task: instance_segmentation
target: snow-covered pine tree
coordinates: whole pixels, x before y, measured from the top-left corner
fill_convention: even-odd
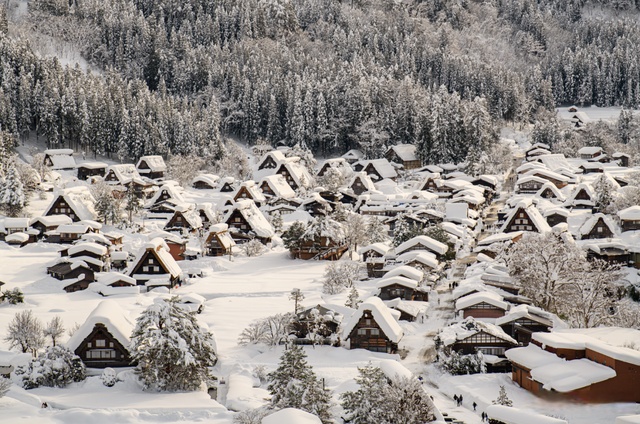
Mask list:
[[[105,181],[99,181],[91,186],[91,192],[95,199],[95,203],[94,207],[100,220],[106,224],[112,223],[113,224],[118,223],[120,219],[120,209],[121,201],[113,195],[112,188]]]
[[[12,384],[11,380],[7,378],[1,377],[0,378],[0,398],[4,397],[8,392]]]
[[[23,185],[20,179],[16,165],[13,161],[9,161],[9,166],[2,189],[0,192],[0,208],[4,211],[7,216],[16,217],[20,215],[24,209],[27,203]]]
[[[356,287],[352,287],[350,291],[346,301],[345,306],[355,309],[357,308],[360,303],[363,301],[359,300],[359,295],[357,290]]]
[[[613,211],[611,209],[613,205],[615,188],[613,184],[605,174],[601,174],[593,183],[593,191],[594,197],[593,199],[595,208],[598,212],[609,213]]]
[[[498,393],[498,398],[492,402],[493,404],[511,407],[512,405],[513,407],[513,402],[509,399],[504,385],[500,385],[499,394]]]
[[[158,299],[139,316],[132,335],[131,351],[133,352],[133,361],[137,362],[136,372],[144,384],[145,389],[161,391],[196,391],[209,376],[208,367],[214,366],[217,360],[213,335],[198,324],[195,314],[186,311],[178,306],[178,296],[167,299]]]
[[[324,424],[331,421],[330,409],[332,405],[330,392],[325,390],[322,383],[316,376],[312,368],[306,361],[306,355],[302,347],[297,345],[292,345],[283,352],[277,369],[268,375],[270,382],[268,389],[272,396],[271,405],[275,408],[295,408],[303,410],[318,416]]]

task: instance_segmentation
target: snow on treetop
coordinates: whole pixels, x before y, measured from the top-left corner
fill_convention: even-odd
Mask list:
[[[503,301],[503,297],[501,295],[491,292],[487,291],[483,291],[467,295],[461,298],[456,301],[456,310],[462,310],[474,305],[481,303],[486,303],[494,306],[500,309],[508,310],[509,304]]]
[[[395,277],[405,277],[414,281],[415,282],[420,282],[424,277],[424,273],[421,271],[413,267],[405,265],[401,265],[390,270],[384,275],[384,280],[386,280]]]
[[[71,351],[75,351],[80,345],[90,334],[93,330],[96,324],[101,324],[124,346],[128,348],[130,344],[130,339],[134,326],[133,322],[129,318],[128,313],[121,308],[115,300],[104,300],[90,313],[86,320],[67,342],[67,346]]]
[[[371,311],[373,318],[387,338],[395,343],[399,342],[403,335],[403,330],[393,316],[390,309],[386,306],[380,298],[376,297],[370,297],[357,307],[359,308],[346,320],[342,330],[343,334],[343,339],[348,339],[350,334],[357,324],[362,316],[365,310]]]
[[[560,419],[546,416],[533,412],[522,410],[517,408],[500,405],[489,405],[486,410],[486,412],[489,416],[489,418],[508,424],[568,424],[567,421]]]
[[[321,420],[316,416],[310,413],[294,408],[284,408],[262,419],[261,424],[322,424]]]

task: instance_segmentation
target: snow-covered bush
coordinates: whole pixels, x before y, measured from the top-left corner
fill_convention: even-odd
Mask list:
[[[268,346],[276,346],[284,343],[287,339],[291,331],[291,326],[293,319],[293,314],[277,314],[263,319],[252,322],[249,326],[242,331],[237,342],[241,345],[256,344],[262,343]]]
[[[241,247],[246,256],[250,257],[259,256],[264,253],[265,247],[259,240],[253,239],[248,242],[243,244]]]
[[[112,368],[108,367],[103,370],[103,372],[101,376],[101,380],[105,386],[109,387],[113,387],[117,381],[117,376],[115,370]]]
[[[8,379],[3,377],[0,377],[0,398],[4,397],[9,390],[12,384],[11,380]]]
[[[240,412],[233,417],[233,424],[261,424],[264,417],[273,412],[273,411],[265,407],[261,407],[247,410]]]
[[[343,291],[347,288],[353,287],[355,282],[360,280],[360,264],[356,262],[346,261],[342,261],[338,262],[333,262],[327,265],[324,276],[323,285],[323,292],[327,294],[337,294]]]
[[[67,348],[59,346],[54,346],[47,348],[44,354],[33,360],[27,365],[18,366],[13,374],[21,381],[22,385],[25,389],[33,389],[41,386],[52,387],[64,387],[73,382],[78,382],[83,381],[86,377],[86,369],[81,359]]]
[[[477,352],[476,354],[466,354],[468,355],[461,354],[455,351],[447,352],[447,348],[439,352],[441,367],[447,372],[453,375],[464,375],[482,373],[486,373],[486,365],[484,362],[483,357],[481,352]]]
[[[499,394],[497,399],[492,402],[493,404],[511,407],[512,405],[513,407],[513,402],[509,399],[504,385],[500,385]]]
[[[14,288],[13,290],[9,290],[5,292],[2,296],[2,300],[7,302],[10,304],[14,304],[24,303],[24,296],[20,289],[18,288]]]
[[[170,299],[158,299],[139,316],[132,334],[131,350],[134,361],[138,363],[136,371],[145,388],[160,391],[194,391],[209,377],[209,367],[214,366],[217,361],[212,334],[200,326],[195,315],[179,307],[179,298],[175,296]]]

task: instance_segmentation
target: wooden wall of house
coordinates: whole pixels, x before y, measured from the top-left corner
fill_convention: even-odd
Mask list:
[[[372,313],[368,310],[364,310],[362,316],[352,331],[349,336],[350,344],[350,349],[360,348],[376,352],[394,353],[397,349],[397,345],[389,340],[373,317]]]
[[[96,324],[92,332],[80,345],[75,351],[75,354],[79,356],[86,365],[93,368],[118,367],[131,366],[131,359],[127,350],[107,329],[103,324]]]

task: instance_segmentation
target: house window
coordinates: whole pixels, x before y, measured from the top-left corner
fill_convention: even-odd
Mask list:
[[[87,345],[88,348],[91,348],[92,347],[92,343],[90,342],[88,342]]]
[[[148,259],[148,264],[153,264],[153,259]]]
[[[603,231],[603,227],[597,227],[597,231],[598,233],[602,233]]]
[[[235,223],[237,223],[241,222],[241,218],[239,217],[235,217],[234,220]]]
[[[379,335],[379,329],[375,328],[371,328],[373,329],[370,329],[370,334],[373,335]]]
[[[521,218],[523,218],[525,216],[524,212],[521,212],[517,215]]]
[[[159,272],[160,271],[160,267],[158,266],[154,266],[153,269],[155,272]]]
[[[104,340],[99,339],[97,340],[96,341],[96,347],[105,347],[106,345],[106,341]]]
[[[142,270],[146,273],[149,272],[149,267],[147,266],[143,266]]]
[[[364,328],[360,328],[357,330],[357,334],[360,335],[365,335],[367,334],[367,330]]]

